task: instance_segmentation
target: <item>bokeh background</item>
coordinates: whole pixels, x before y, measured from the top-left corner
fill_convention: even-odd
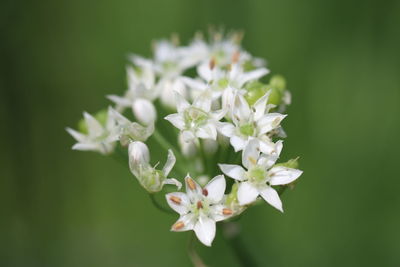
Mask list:
[[[244,243],[260,266],[400,266],[400,196],[399,192],[400,80],[400,1],[305,1],[287,0],[281,1],[149,0],[145,1],[3,0],[0,5],[0,84],[1,146],[0,175],[0,266],[191,266],[186,251],[188,233],[170,233],[169,228],[177,217],[163,214],[154,208],[147,196],[127,169],[110,159],[97,154],[72,151],[73,139],[63,130],[67,126],[75,126],[83,110],[94,112],[110,104],[103,96],[110,93],[121,94],[126,87],[125,74],[126,55],[131,52],[149,56],[151,39],[167,37],[172,33],[179,33],[185,42],[198,30],[206,30],[209,25],[221,25],[228,29],[241,29],[245,31],[244,47],[255,55],[266,58],[272,73],[283,74],[294,97],[284,124],[290,138],[285,141],[284,158],[301,157],[301,167],[305,172],[296,188],[283,196],[286,211],[283,215],[266,204],[254,207],[240,220]],[[237,266],[235,255],[219,234],[211,250],[198,245],[199,253],[210,266]]]

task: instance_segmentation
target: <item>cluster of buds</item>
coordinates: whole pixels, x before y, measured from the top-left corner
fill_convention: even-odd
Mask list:
[[[193,230],[200,241],[210,247],[216,233],[216,222],[226,220],[239,215],[259,199],[264,200],[279,211],[284,211],[277,189],[290,185],[303,173],[297,169],[297,160],[276,164],[283,147],[282,139],[287,136],[281,126],[286,106],[290,104],[291,98],[284,79],[280,76],[272,76],[267,83],[261,80],[269,73],[264,60],[254,57],[240,45],[242,35],[238,33],[225,34],[213,33],[208,41],[198,34],[187,46],[179,45],[177,38],[154,42],[154,56],[150,59],[131,54],[127,74],[128,87],[124,95],[108,95],[114,106],[102,111],[93,116],[85,112],[78,131],[67,127],[67,131],[78,141],[72,149],[96,151],[106,155],[115,153],[119,149],[127,148],[127,162],[133,175],[137,178],[141,186],[151,194],[163,191],[165,185],[175,185],[180,191],[183,181],[187,192],[166,193],[166,200],[169,206],[181,216],[172,226],[171,231],[184,231]],[[164,152],[168,156],[163,168],[158,168],[158,163],[151,165],[150,155]],[[145,143],[149,140],[158,145],[153,147]],[[168,177],[172,173],[176,178]],[[231,187],[227,194],[226,187]]]

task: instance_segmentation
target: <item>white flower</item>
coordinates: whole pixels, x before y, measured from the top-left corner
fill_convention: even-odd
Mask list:
[[[155,82],[156,80],[154,71],[147,64],[143,63],[139,66],[137,71],[131,67],[127,67],[128,81],[128,89],[123,97],[112,95],[106,96],[116,104],[116,108],[120,113],[126,108],[131,107],[134,115],[138,121],[146,125],[153,124],[157,117],[157,113],[153,103],[152,102],[158,97],[160,88]]]
[[[83,113],[84,119],[84,125],[87,130],[87,133],[82,133],[77,131],[70,128],[66,128],[69,134],[75,138],[77,143],[71,148],[75,150],[91,151],[95,151],[99,152],[103,154],[108,154],[114,151],[115,143],[118,139],[118,128],[116,122],[112,113],[112,109],[108,108],[107,117],[105,124],[103,125],[95,118],[93,116],[86,112]]]
[[[266,134],[280,126],[280,122],[287,116],[279,113],[267,113],[271,106],[267,104],[269,93],[268,92],[256,102],[252,108],[249,105],[242,95],[236,95],[234,104],[231,109],[232,121],[234,123],[224,122],[220,122],[218,128],[221,133],[222,134],[230,138],[230,142],[236,151],[240,151],[244,149],[250,140],[255,139],[259,140],[261,151],[266,154],[270,154],[275,145]]]
[[[168,149],[168,154],[167,161],[161,171],[156,169],[158,162],[153,168],[150,164],[150,154],[147,145],[139,141],[136,141],[129,144],[129,164],[131,172],[134,174],[140,183],[148,192],[153,193],[157,192],[161,190],[165,184],[169,184],[176,185],[180,189],[182,184],[174,178],[167,178],[174,165],[175,165],[176,159],[172,151]]]
[[[211,98],[206,95],[199,96],[194,101],[192,105],[187,102],[178,92],[176,95],[177,109],[178,113],[170,114],[164,118],[169,121],[177,128],[182,131],[182,137],[184,141],[188,142],[196,138],[209,139],[216,140],[217,135],[216,124],[225,114],[224,110],[215,111],[211,111]]]
[[[153,134],[154,130],[154,124],[146,125],[148,126],[143,126],[135,122],[132,122],[114,109],[110,108],[111,114],[114,118],[116,122],[118,129],[118,137],[121,143],[121,145],[125,146],[129,144],[130,142],[135,141],[140,141],[144,142]]]
[[[216,222],[229,218],[232,214],[232,210],[224,206],[221,201],[223,200],[226,184],[225,178],[222,174],[215,177],[202,189],[189,175],[185,178],[186,188],[186,194],[181,192],[170,193],[166,195],[167,202],[172,209],[179,213],[180,217],[170,230],[175,231],[183,231],[194,230],[197,237],[204,245],[211,246],[211,244],[214,239],[216,231]]]
[[[212,60],[198,66],[197,70],[198,74],[201,79],[195,79],[187,77],[183,77],[182,81],[186,83],[187,86],[195,90],[203,91],[211,88],[213,100],[219,98],[223,93],[225,89],[229,87],[239,90],[248,82],[259,79],[270,72],[265,68],[259,68],[248,72],[244,71],[243,67],[238,63],[232,64],[228,70],[224,70],[214,65],[216,63]]]
[[[246,169],[238,165],[226,164],[219,164],[222,171],[228,176],[240,182],[237,194],[238,200],[240,205],[246,205],[254,202],[259,195],[268,203],[277,209],[283,212],[282,203],[277,192],[272,186],[290,184],[302,174],[302,171],[282,166],[273,166],[278,158],[282,148],[282,142],[278,140],[275,153],[268,155],[260,154],[258,140],[252,140],[243,152],[242,157],[242,164]]]

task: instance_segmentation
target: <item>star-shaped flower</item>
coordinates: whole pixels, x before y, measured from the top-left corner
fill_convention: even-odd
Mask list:
[[[112,108],[109,108],[106,117],[106,121],[102,125],[98,120],[88,113],[86,112],[83,113],[84,119],[84,127],[87,131],[85,133],[76,131],[76,130],[70,128],[66,128],[67,132],[76,139],[77,143],[71,148],[75,150],[91,151],[95,151],[99,152],[103,154],[108,154],[114,151],[115,143],[118,139],[118,129],[117,125],[113,112]]]
[[[126,108],[132,108],[133,113],[138,121],[139,121],[143,124],[148,125],[153,124],[157,117],[157,113],[155,108],[153,102],[159,95],[160,88],[159,84],[156,84],[156,79],[154,71],[147,65],[143,63],[142,65],[138,65],[137,69],[130,67],[127,68],[128,82],[128,89],[123,96],[111,95],[107,96],[107,98],[114,102],[118,111],[121,112]]]
[[[228,176],[240,182],[237,194],[238,200],[240,205],[246,205],[255,201],[259,195],[268,203],[277,209],[283,212],[282,203],[277,192],[273,187],[277,185],[285,185],[291,183],[299,177],[302,173],[302,171],[282,166],[273,166],[278,158],[282,148],[282,141],[277,141],[275,153],[268,155],[260,154],[259,144],[256,140],[252,140],[243,152],[242,159],[242,164],[246,169],[238,165],[224,164],[219,164],[222,171]]]
[[[173,225],[171,229],[173,231],[183,231],[194,230],[197,237],[205,246],[210,246],[215,237],[216,229],[216,222],[224,220],[230,217],[233,213],[233,211],[222,204],[226,185],[225,179],[223,175],[219,175],[210,180],[207,185],[203,188],[198,184],[188,175],[185,179],[186,189],[186,193],[180,192],[176,192],[167,194],[166,197],[168,203],[171,208],[180,214],[180,218]]]
[[[236,151],[240,151],[244,149],[250,140],[257,139],[260,144],[260,148],[263,153],[268,154],[274,149],[275,145],[266,134],[280,126],[280,122],[287,116],[279,113],[268,113],[268,112],[272,105],[267,105],[269,94],[268,92],[256,102],[251,108],[243,96],[239,94],[236,95],[234,103],[231,110],[232,123],[228,122],[220,122],[218,128],[221,133],[222,134],[230,138],[230,142]]]
[[[130,142],[129,149],[129,165],[131,172],[135,175],[139,182],[148,192],[153,193],[158,192],[162,189],[165,184],[169,184],[176,185],[180,189],[182,184],[174,178],[167,178],[174,165],[175,165],[176,159],[172,151],[168,149],[168,155],[167,160],[162,170],[156,169],[158,162],[154,167],[150,165],[150,154],[147,145],[140,141]]]
[[[178,113],[170,114],[164,118],[169,121],[182,132],[182,136],[184,141],[188,142],[195,139],[195,138],[210,139],[216,140],[217,134],[216,124],[225,114],[225,110],[211,111],[211,98],[207,95],[202,95],[196,98],[192,105],[178,93],[176,94],[177,109]]]

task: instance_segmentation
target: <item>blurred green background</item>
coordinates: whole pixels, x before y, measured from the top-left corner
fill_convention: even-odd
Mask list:
[[[400,266],[400,196],[399,192],[400,80],[400,1],[253,1],[195,1],[183,0],[111,1],[43,0],[33,1],[3,0],[0,5],[1,58],[0,95],[1,132],[0,229],[0,266],[191,266],[186,253],[187,233],[170,233],[169,228],[177,216],[168,216],[156,210],[129,171],[109,158],[96,154],[71,151],[73,140],[63,129],[67,126],[75,126],[83,110],[94,112],[110,104],[103,96],[110,93],[121,94],[126,87],[125,74],[126,55],[131,52],[149,56],[152,39],[167,37],[175,31],[186,41],[198,30],[206,30],[209,25],[222,25],[229,29],[243,29],[246,33],[243,46],[254,55],[266,58],[272,73],[282,73],[286,78],[294,99],[284,126],[290,138],[285,140],[284,158],[301,157],[301,168],[305,171],[296,188],[283,196],[286,211],[283,215],[266,204],[251,208],[241,220],[244,243],[261,266]],[[210,266],[235,266],[235,256],[222,238],[218,234],[212,250],[199,246],[199,251]]]

